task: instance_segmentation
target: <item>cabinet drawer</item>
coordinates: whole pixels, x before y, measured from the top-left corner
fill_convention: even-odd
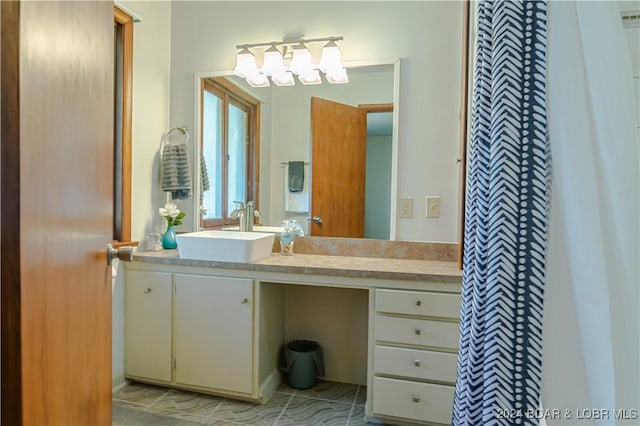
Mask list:
[[[457,349],[459,340],[459,324],[428,320],[405,318],[401,318],[376,315],[375,322],[375,337],[377,341],[383,341],[415,345],[446,348],[453,349]]]
[[[414,420],[447,424],[451,424],[455,387],[451,386],[412,382],[401,380],[373,377],[373,414],[404,418]]]
[[[415,291],[383,290],[376,290],[376,311],[380,312],[404,314],[451,318],[459,318],[460,313],[461,297],[459,294],[446,294]]]
[[[457,359],[457,354],[400,348],[376,345],[374,351],[374,372],[383,374],[401,376],[420,379],[442,381],[454,384],[456,379]]]

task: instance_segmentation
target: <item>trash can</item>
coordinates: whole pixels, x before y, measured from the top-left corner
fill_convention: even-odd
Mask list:
[[[322,350],[318,343],[314,341],[302,340],[294,340],[287,344],[284,349],[283,364],[280,369],[287,374],[287,381],[293,387],[299,389],[306,389],[312,387],[316,382],[316,376],[325,376]]]

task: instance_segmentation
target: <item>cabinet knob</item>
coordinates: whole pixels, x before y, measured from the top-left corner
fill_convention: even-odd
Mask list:
[[[249,299],[247,298],[243,298],[241,301],[242,304],[247,304],[249,303]]]
[[[417,300],[419,301],[416,301],[416,306],[420,307],[421,305],[422,307],[422,303],[421,300]]]
[[[144,293],[145,294],[151,293],[151,288],[145,288]]]
[[[413,395],[412,398],[412,402],[417,403],[421,402],[420,401],[420,397],[417,395]]]
[[[416,328],[414,331],[415,335],[421,335],[421,330],[420,328]]]
[[[417,359],[413,361],[414,365],[414,366],[419,367],[421,366],[421,360]]]

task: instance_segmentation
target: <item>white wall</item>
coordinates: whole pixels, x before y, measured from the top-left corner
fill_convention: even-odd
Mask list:
[[[149,232],[163,230],[163,218],[158,215],[157,209],[165,203],[165,197],[157,187],[158,150],[162,134],[168,130],[169,126],[170,43],[171,31],[171,2],[122,1],[121,4],[142,18],[142,22],[134,24],[133,99],[132,159],[132,240],[138,240],[144,245],[144,238]],[[124,378],[124,272],[120,264],[119,272],[114,284],[112,308],[113,333],[112,348],[112,374],[114,387],[122,383]]]
[[[366,168],[365,223],[365,228],[364,232],[365,238],[384,239],[389,239],[389,232],[390,212],[386,208],[390,195],[391,171],[392,141],[392,137],[390,136],[367,136]]]
[[[308,37],[345,36],[340,45],[344,61],[401,59],[400,94],[399,157],[398,196],[414,196],[414,219],[403,219],[398,222],[398,239],[410,240],[457,241],[457,163],[459,128],[458,120],[460,104],[462,8],[461,2],[240,2],[180,2],[172,2],[171,87],[171,125],[185,124],[194,129],[194,72],[233,70],[237,44],[278,40],[288,33],[300,32]],[[442,218],[425,219],[424,197],[428,195],[440,195]],[[196,217],[190,210],[183,229],[195,229]],[[284,161],[274,155],[271,161]],[[278,179],[277,173],[272,173],[271,180]]]

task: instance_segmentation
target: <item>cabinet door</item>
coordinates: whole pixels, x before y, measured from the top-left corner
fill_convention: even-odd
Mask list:
[[[170,382],[172,373],[171,362],[172,292],[171,288],[172,280],[171,274],[167,273],[139,271],[126,271],[125,320],[126,357],[125,368],[127,376]]]
[[[180,384],[205,387],[250,394],[252,390],[253,280],[247,279],[175,274],[175,311],[174,315],[175,335],[175,381]]]

